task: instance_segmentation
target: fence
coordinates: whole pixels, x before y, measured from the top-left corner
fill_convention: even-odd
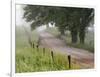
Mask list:
[[[71,64],[72,66],[71,59],[71,55],[69,55],[67,56],[68,64],[68,68],[71,69]],[[30,47],[35,48],[36,48],[37,52],[39,52],[39,45],[37,44],[36,46],[35,43],[32,42],[32,46]],[[55,55],[54,57],[55,54],[53,50],[51,52],[50,50],[50,54],[53,62],[54,64]],[[43,46],[42,51],[45,56],[46,50]]]

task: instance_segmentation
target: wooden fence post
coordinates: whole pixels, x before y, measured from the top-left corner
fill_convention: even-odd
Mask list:
[[[69,69],[71,68],[71,56],[69,54],[68,57]]]
[[[37,46],[37,51],[39,51],[39,46],[37,44],[36,48]]]
[[[51,53],[51,54],[53,62],[54,62],[54,54],[52,50]]]
[[[32,43],[32,47],[34,48],[34,43]]]

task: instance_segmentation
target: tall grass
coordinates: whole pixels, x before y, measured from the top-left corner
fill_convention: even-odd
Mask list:
[[[70,69],[68,67],[68,62],[67,55],[62,54],[60,53],[54,52],[54,59],[52,59],[51,52],[51,50],[47,48],[45,48],[45,52],[44,53],[43,48],[39,47],[38,51],[36,46],[35,44],[35,48],[30,47],[30,45],[28,43],[27,36],[23,28],[24,27],[16,27],[16,64],[15,62],[16,66],[16,73],[29,72],[45,71],[51,71],[62,70],[66,70]],[[35,43],[36,44],[38,40],[39,37],[37,32],[35,31],[37,30],[34,31],[31,33],[32,37],[32,39]],[[72,69],[78,69],[79,67],[79,66],[72,64]]]

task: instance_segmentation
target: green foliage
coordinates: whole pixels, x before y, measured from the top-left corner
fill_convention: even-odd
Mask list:
[[[41,47],[39,50],[39,51],[38,53],[36,49],[27,48],[23,48],[25,49],[21,49],[17,50],[16,55],[16,70],[17,74],[19,71],[19,73],[24,72],[35,72],[39,71],[37,72],[42,71],[49,71],[64,70],[68,70],[68,64],[67,57],[63,55],[56,53],[54,55],[54,63],[51,57],[50,50],[46,49],[46,51],[44,55]]]
[[[92,18],[93,20],[94,18],[94,9],[90,8],[81,8],[65,7],[59,7],[43,6],[32,5],[28,5],[23,9],[25,10],[24,17],[28,22],[33,21],[31,25],[32,30],[33,29],[38,26],[44,25],[44,24],[55,23],[55,27],[56,25],[61,33],[61,35],[64,35],[65,34],[65,30],[67,29],[71,31],[72,43],[77,43],[78,38],[77,37],[79,32],[80,43],[84,43],[85,36],[85,32],[86,28],[90,22]]]

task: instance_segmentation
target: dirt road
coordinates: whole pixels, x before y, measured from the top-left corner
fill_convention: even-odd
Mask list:
[[[80,67],[81,68],[85,68],[83,69],[88,68],[94,68],[94,54],[82,49],[75,48],[67,46],[64,41],[58,38],[47,32],[43,31],[42,31],[38,34],[40,34],[40,44],[41,46],[49,48],[54,51],[58,51],[68,55],[71,55],[73,57],[74,61],[73,62],[78,64]]]

